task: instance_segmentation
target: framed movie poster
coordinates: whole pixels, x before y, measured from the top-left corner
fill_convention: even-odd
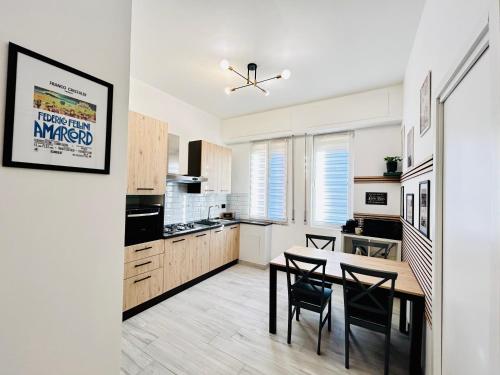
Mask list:
[[[406,221],[413,225],[414,223],[414,218],[413,220],[414,212],[414,194],[406,194]]]
[[[414,127],[412,127],[408,133],[407,136],[407,147],[406,151],[407,161],[407,167],[409,168],[413,166],[414,162],[414,155],[413,157],[414,149]]]
[[[53,60],[14,44],[10,42],[9,46],[3,166],[14,167],[109,174],[112,112],[113,85]]]
[[[404,218],[404,186],[401,186],[400,199],[400,217],[403,218]]]
[[[420,136],[423,136],[426,131],[430,128],[431,122],[431,72],[429,71],[421,87],[420,92]]]
[[[430,182],[431,181],[427,180],[419,183],[419,231],[423,234],[429,239],[429,228],[430,206]]]

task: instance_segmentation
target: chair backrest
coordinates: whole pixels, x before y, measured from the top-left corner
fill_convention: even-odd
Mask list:
[[[367,322],[390,327],[392,316],[395,282],[399,274],[392,272],[386,272],[359,267],[341,263],[343,281],[344,297],[344,306],[346,316],[357,318]],[[370,276],[375,279],[371,285],[367,285],[359,280],[358,275]],[[386,282],[390,282],[390,288],[382,287]],[[353,280],[345,278],[347,273]]]
[[[321,305],[324,302],[325,278],[326,259],[307,257],[295,254],[284,252],[286,263],[287,283],[289,300],[295,299],[294,287],[297,285],[307,285],[312,298],[313,297],[320,297]],[[292,282],[291,273],[298,275],[293,283]],[[312,274],[315,272],[320,273],[322,277]],[[304,293],[304,288],[301,288],[301,292]],[[298,263],[302,263],[302,267],[298,264]]]
[[[309,241],[315,248],[320,249],[324,249],[331,244],[331,251],[334,251],[336,237],[332,236],[328,236],[311,234],[306,234],[306,246],[309,247]],[[318,247],[320,246],[314,241],[325,241],[322,247]]]
[[[368,255],[368,247],[377,248],[378,250],[374,252],[371,256],[381,256],[386,259],[388,257],[391,244],[387,243],[368,241],[367,240],[353,239],[352,242],[352,252],[354,255],[359,248],[362,255]]]

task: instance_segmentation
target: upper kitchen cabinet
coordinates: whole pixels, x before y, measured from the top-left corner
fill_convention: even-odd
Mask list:
[[[156,119],[134,112],[129,112],[128,139],[128,181],[127,194],[134,195],[163,195],[165,192],[167,160],[168,125]]]
[[[231,165],[232,153],[231,149],[208,142],[200,140],[189,142],[188,169],[188,174],[194,176],[199,176],[206,177],[207,181],[200,184],[192,184],[188,185],[188,193],[231,193]]]

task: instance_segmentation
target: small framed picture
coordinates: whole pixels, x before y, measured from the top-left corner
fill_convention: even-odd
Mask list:
[[[420,136],[423,136],[431,126],[431,72],[429,71],[421,87],[420,92]]]
[[[414,148],[414,127],[412,127],[408,133],[407,136],[407,148],[406,152],[407,160],[407,167],[410,168],[414,165],[414,154],[413,156]]]
[[[428,180],[420,182],[419,187],[419,229],[422,234],[429,238],[429,228],[430,206],[430,182],[431,181]]]
[[[110,166],[113,85],[97,78],[10,42],[8,56],[7,86],[3,159],[3,166],[10,167],[55,170],[64,171],[109,174]]]
[[[404,186],[401,186],[400,199],[400,217],[403,218],[404,218],[404,198],[405,200],[404,193]]]
[[[406,194],[406,205],[405,209],[406,213],[406,221],[412,225],[414,224],[414,194]]]

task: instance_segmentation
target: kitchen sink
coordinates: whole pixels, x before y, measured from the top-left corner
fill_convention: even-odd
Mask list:
[[[213,226],[221,224],[219,222],[205,219],[202,220],[198,221],[197,220],[196,224],[206,225],[209,226]]]

